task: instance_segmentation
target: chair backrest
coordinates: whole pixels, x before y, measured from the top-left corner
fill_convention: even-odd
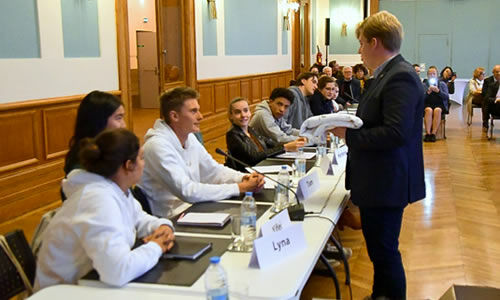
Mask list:
[[[144,191],[137,185],[130,189],[135,199],[141,204],[142,208],[146,213],[151,214],[152,214],[150,206]]]
[[[0,247],[0,299],[8,299],[26,290],[31,294],[32,292],[32,285],[35,278],[36,266],[36,262],[29,245],[22,231],[20,230],[16,230],[5,235],[5,239],[1,238],[2,247]]]

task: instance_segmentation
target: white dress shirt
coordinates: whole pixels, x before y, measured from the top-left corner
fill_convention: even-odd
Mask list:
[[[144,212],[139,204],[130,193],[125,194],[116,183],[99,175],[82,170],[78,168],[68,174],[68,178],[63,181],[63,191],[68,198],[51,221],[42,237],[42,245],[38,255],[35,285],[35,290],[57,284],[74,284],[91,270],[95,268],[99,274],[100,280],[110,285],[121,286],[144,273],[156,265],[162,253],[161,247],[154,242],[149,242],[131,250],[137,237],[144,237],[152,233],[155,229],[164,224],[172,227],[172,223],[168,220],[151,216]]]
[[[159,118],[155,123],[153,128],[148,130],[145,136],[144,152],[145,164],[144,172],[139,185],[146,194],[153,214],[165,217],[170,217],[183,211],[193,203],[226,199],[240,194],[238,183],[242,181],[245,174],[226,167],[216,162],[196,138],[193,134],[189,134],[183,148],[174,130]]]

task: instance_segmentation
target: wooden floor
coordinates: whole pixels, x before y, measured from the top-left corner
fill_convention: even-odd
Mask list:
[[[495,131],[498,139],[489,142],[481,131],[480,113],[477,109],[472,128],[465,127],[462,107],[453,106],[447,122],[447,140],[424,144],[424,154],[427,190],[427,198],[408,207],[405,211],[400,246],[406,271],[408,299],[437,299],[453,284],[487,285],[500,288],[500,129]],[[367,254],[361,232],[347,229],[340,234],[344,245],[353,249],[353,256],[350,260],[353,295],[353,299],[361,299],[370,293],[372,281],[372,267]],[[302,293],[302,299],[323,298],[334,298],[334,291],[331,279],[313,274]],[[16,228],[22,228],[28,237],[31,236],[41,215],[52,207],[47,207],[0,225],[0,234]],[[134,114],[134,130],[141,139],[158,115],[156,110],[136,110]],[[207,150],[220,162],[224,160],[214,152],[216,147],[225,148],[225,138],[220,138],[206,143]],[[343,299],[349,299],[348,287],[342,286]],[[336,268],[341,281],[344,275],[341,268]],[[56,201],[53,207],[58,205]]]

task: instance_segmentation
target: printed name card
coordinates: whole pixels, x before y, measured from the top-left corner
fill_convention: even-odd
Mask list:
[[[288,210],[284,210],[264,224],[261,229],[262,237],[254,240],[252,255],[250,260],[249,267],[258,268],[262,269],[283,261],[304,250],[307,246],[303,229],[302,223],[291,224],[287,211]]]
[[[337,148],[334,152],[333,159],[333,163],[337,165],[342,165],[346,163],[347,157],[348,148],[347,146],[343,146],[339,148]]]
[[[321,170],[322,174],[327,175],[333,175],[332,161],[331,161],[327,155],[326,155],[321,158],[319,166]]]
[[[298,187],[296,192],[298,197],[300,201],[304,201],[319,189],[320,185],[318,172],[315,170],[306,176],[300,179],[298,183]]]

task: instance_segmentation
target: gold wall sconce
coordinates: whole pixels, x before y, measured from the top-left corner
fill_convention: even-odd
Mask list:
[[[216,1],[217,0],[206,0],[208,1],[209,11],[209,17],[212,19],[217,19]]]
[[[290,22],[290,18],[291,20],[290,14],[297,12],[299,10],[300,6],[299,2],[295,0],[281,0],[281,5],[282,9],[284,26],[285,30],[289,31],[291,27]]]
[[[343,22],[341,28],[341,36],[347,36],[347,26],[346,22]]]

